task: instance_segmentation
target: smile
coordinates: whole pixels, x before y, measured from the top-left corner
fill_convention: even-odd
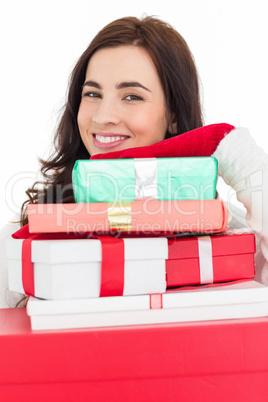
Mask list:
[[[119,146],[128,139],[130,138],[129,136],[115,135],[117,134],[107,133],[103,134],[103,135],[99,133],[95,133],[94,135],[93,133],[93,142],[95,147],[99,149],[105,150],[106,149],[108,150],[115,147]]]
[[[107,136],[95,135],[96,140],[102,143],[111,143],[113,142],[125,140],[126,139],[130,137],[120,136]]]

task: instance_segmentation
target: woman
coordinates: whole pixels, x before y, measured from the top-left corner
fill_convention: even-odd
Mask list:
[[[86,103],[89,99],[85,95],[90,88],[85,84],[88,65],[92,56],[94,61],[96,55],[102,48],[110,51],[102,67],[104,76],[111,76],[111,62],[110,58],[114,51],[119,52],[121,46],[134,48],[134,54],[122,56],[125,63],[130,59],[130,64],[136,62],[134,71],[138,64],[136,58],[138,54],[141,60],[145,57],[148,61],[143,60],[144,64],[140,65],[140,75],[148,68],[154,76],[153,87],[156,82],[165,106],[167,120],[164,134],[154,139],[129,144],[129,141],[113,149],[118,150],[135,146],[144,146],[188,131],[195,128],[202,126],[202,122],[197,71],[190,51],[184,39],[171,27],[160,20],[148,17],[141,20],[131,17],[115,21],[103,28],[92,41],[77,63],[71,76],[67,103],[55,137],[55,154],[47,161],[42,162],[42,171],[47,181],[43,194],[32,188],[28,192],[31,202],[74,202],[73,193],[71,184],[71,174],[74,163],[77,159],[88,159],[93,151],[83,142],[85,139],[83,129],[80,137],[79,124],[83,124],[81,118]],[[129,95],[135,95],[138,87],[124,88],[133,90]],[[23,211],[22,216],[22,224],[27,223],[27,217]],[[119,72],[123,73],[126,66],[122,66]],[[154,108],[147,113],[151,118]],[[91,91],[96,93],[98,88],[94,87]],[[102,148],[97,151],[106,152]],[[114,65],[115,70],[119,67]]]
[[[191,53],[184,39],[169,25],[157,19],[147,17],[141,20],[130,17],[114,21],[98,33],[76,64],[71,77],[67,103],[55,137],[55,154],[47,161],[42,161],[42,169],[45,179],[43,190],[37,190],[37,184],[28,190],[29,199],[22,208],[21,225],[27,222],[25,207],[28,202],[50,203],[74,202],[71,180],[71,174],[74,163],[77,159],[87,159],[91,156],[99,158],[111,157],[110,152],[115,151],[114,157],[149,156],[207,156],[213,154],[219,161],[219,174],[236,190],[238,199],[243,202],[248,211],[247,220],[260,239],[260,247],[256,256],[257,268],[257,278],[268,284],[268,218],[264,206],[268,198],[268,158],[257,146],[247,131],[226,125],[202,128],[202,122],[197,71]]]

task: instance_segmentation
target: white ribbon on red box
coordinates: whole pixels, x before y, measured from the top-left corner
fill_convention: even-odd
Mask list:
[[[211,237],[209,236],[202,236],[198,238],[199,259],[200,273],[200,283],[202,284],[213,283],[213,269],[212,252],[212,248]]]

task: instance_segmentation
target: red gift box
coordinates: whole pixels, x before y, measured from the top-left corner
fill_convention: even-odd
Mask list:
[[[255,274],[254,255],[256,249],[254,233],[245,233],[243,234],[228,234],[204,237],[196,238],[198,237],[179,238],[175,240],[169,240],[169,256],[166,262],[167,280],[167,287],[229,281],[254,278]],[[203,254],[204,263],[201,263],[201,251]]]
[[[72,401],[142,401],[227,402],[266,402],[268,393],[268,318],[260,318],[196,323],[155,325],[118,328],[77,330],[32,333],[25,309],[1,309],[0,314],[0,400],[7,402],[18,400],[23,402]]]

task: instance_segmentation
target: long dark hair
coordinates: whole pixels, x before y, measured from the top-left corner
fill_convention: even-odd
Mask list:
[[[81,139],[77,122],[77,116],[80,104],[82,87],[85,77],[88,63],[94,52],[101,48],[114,47],[125,45],[131,45],[143,47],[149,54],[157,70],[163,89],[167,108],[177,125],[177,135],[202,126],[202,116],[200,102],[198,75],[192,55],[187,44],[180,34],[168,24],[156,18],[148,17],[140,19],[133,17],[126,17],[112,22],[102,29],[95,37],[78,61],[71,74],[67,102],[54,138],[55,152],[48,160],[41,160],[41,171],[44,177],[41,190],[37,187],[40,183],[35,183],[26,193],[29,198],[22,206],[21,225],[27,223],[25,208],[28,203],[47,203],[74,202],[71,178],[73,166],[77,159],[88,159],[90,156]],[[167,131],[166,139],[172,135]]]

